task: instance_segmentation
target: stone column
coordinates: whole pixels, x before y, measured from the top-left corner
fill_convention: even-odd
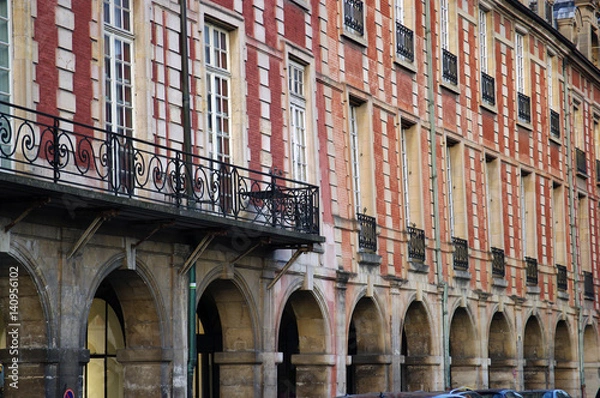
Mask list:
[[[170,350],[165,350],[158,348],[137,348],[135,349],[123,349],[117,351],[117,360],[123,367],[123,390],[124,396],[133,398],[160,397],[166,396],[170,386],[162,384],[161,380],[162,366],[171,361],[174,353]]]
[[[296,366],[296,398],[326,397],[331,396],[330,387],[331,374],[332,369],[336,362],[336,356],[324,354],[298,354],[291,357],[292,364]]]
[[[377,391],[388,391],[388,370],[391,363],[391,357],[388,355],[376,355],[360,354],[352,356],[352,361],[355,366],[356,378],[356,388],[357,392],[362,393]]]
[[[247,398],[260,396],[261,392],[260,387],[260,371],[261,361],[258,353],[254,351],[232,351],[228,352],[215,352],[215,363],[219,365],[220,379],[220,394],[224,397],[242,397]]]

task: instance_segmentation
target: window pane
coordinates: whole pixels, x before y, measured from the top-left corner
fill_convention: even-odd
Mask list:
[[[102,300],[94,299],[91,306],[88,321],[88,348],[90,352],[90,355],[103,354],[105,353],[105,341],[104,337],[105,325],[105,302]]]

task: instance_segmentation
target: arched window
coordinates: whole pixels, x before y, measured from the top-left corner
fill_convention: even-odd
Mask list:
[[[90,352],[90,359],[85,372],[85,398],[103,398],[107,397],[116,398],[123,397],[123,368],[116,358],[117,350],[125,348],[125,342],[122,324],[122,318],[119,307],[115,310],[109,302],[101,298],[95,298],[92,303],[88,319],[87,340],[87,347]]]

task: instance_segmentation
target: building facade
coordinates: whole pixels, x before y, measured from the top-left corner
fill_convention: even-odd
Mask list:
[[[11,397],[332,397],[354,392],[436,390],[458,387],[562,388],[576,398],[594,395],[600,386],[599,295],[600,209],[600,6],[597,1],[437,0],[417,1],[209,0],[0,0],[0,330],[2,396]]]

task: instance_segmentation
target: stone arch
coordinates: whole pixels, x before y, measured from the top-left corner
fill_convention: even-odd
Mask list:
[[[196,308],[197,330],[198,376],[196,380],[196,396],[204,396],[210,392],[215,396],[221,396],[235,395],[241,393],[250,396],[254,395],[255,378],[258,377],[256,368],[259,364],[259,359],[257,355],[257,337],[255,315],[256,311],[248,297],[234,280],[224,279],[215,279],[210,282],[201,294]]]
[[[536,315],[531,315],[526,322],[523,334],[523,354],[525,362],[524,369],[524,389],[545,389],[548,381],[548,373],[549,361],[545,336],[539,317]]]
[[[466,307],[458,307],[454,312],[450,322],[450,328],[449,345],[451,360],[450,372],[451,386],[456,387],[468,385],[477,385],[477,376],[480,364],[478,360],[479,354],[479,343],[474,323],[470,314]]]
[[[278,330],[277,348],[284,360],[278,365],[277,382],[278,397],[306,397],[325,396],[329,395],[329,390],[331,367],[335,364],[326,353],[329,340],[327,322],[319,302],[312,291],[296,290],[289,296],[281,313]]]
[[[0,298],[0,360],[5,366],[5,397],[18,396],[19,391],[25,391],[35,396],[45,396],[47,391],[51,390],[51,377],[46,381],[46,376],[51,371],[47,366],[51,347],[49,343],[52,339],[50,301],[44,287],[46,285],[38,269],[25,253],[20,250],[14,250],[10,253],[0,253],[0,291],[5,293]],[[10,387],[12,371],[18,378],[18,390]],[[18,358],[18,368],[9,368],[14,356]],[[18,347],[18,354],[15,354],[14,347]]]
[[[431,319],[426,307],[422,301],[413,301],[409,306],[405,314],[401,332],[401,353],[403,357],[403,363],[401,367],[401,391],[416,391],[418,390],[429,391],[434,389],[434,368],[435,363],[432,359],[433,353],[433,343]]]
[[[385,354],[385,335],[383,315],[375,299],[363,295],[355,304],[348,326],[348,354],[351,358],[351,363],[347,369],[347,393],[360,393],[372,391],[386,391],[388,383],[388,374],[389,361]]]
[[[489,388],[501,388],[510,387],[516,389],[516,381],[513,372],[517,369],[516,352],[516,343],[513,331],[504,313],[498,311],[492,316],[489,328],[488,339],[488,354],[490,361],[488,372]]]
[[[584,372],[585,376],[586,384],[585,388],[586,396],[593,397],[600,387],[600,381],[598,377],[600,370],[600,355],[598,339],[598,332],[593,325],[585,325],[583,333]]]
[[[161,396],[161,391],[166,388],[167,382],[162,378],[166,373],[164,368],[170,360],[168,350],[163,350],[164,332],[165,328],[162,304],[158,290],[142,264],[138,264],[136,270],[120,268],[122,258],[112,258],[94,280],[85,314],[85,326],[95,297],[110,302],[119,316],[124,337],[125,348],[117,351],[116,356],[117,362],[122,366],[123,388],[123,396],[134,397],[146,397]],[[80,335],[85,339],[88,330]]]
[[[577,366],[572,365],[575,360],[574,345],[572,342],[570,327],[566,320],[562,319],[557,322],[555,329],[554,342],[554,361],[555,365],[554,372],[554,382],[555,388],[560,388],[572,394],[576,392],[578,376],[577,373]]]

